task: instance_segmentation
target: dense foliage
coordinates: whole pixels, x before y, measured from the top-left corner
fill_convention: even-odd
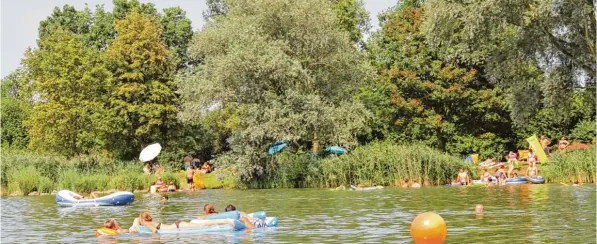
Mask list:
[[[595,2],[577,0],[517,1],[497,0],[467,1],[429,0],[404,0],[379,15],[380,27],[370,34],[369,16],[362,0],[209,0],[204,15],[206,25],[194,33],[184,10],[178,7],[157,10],[153,4],[130,0],[113,0],[113,11],[106,11],[102,5],[78,10],[71,6],[58,7],[39,25],[37,47],[26,50],[21,67],[1,80],[2,146],[4,150],[28,150],[38,155],[56,155],[66,162],[96,154],[115,161],[135,159],[142,147],[158,141],[165,148],[158,160],[169,169],[181,169],[183,154],[190,152],[222,169],[233,168],[238,182],[253,187],[315,187],[345,184],[393,184],[406,178],[437,184],[444,183],[459,165],[457,158],[478,152],[483,160],[488,157],[502,157],[506,151],[529,147],[525,139],[534,134],[548,136],[553,142],[565,135],[573,142],[591,143],[595,141],[596,101]],[[25,192],[33,190],[48,191],[63,176],[64,181],[82,173],[81,180],[65,186],[85,190],[93,187],[86,171],[52,169],[35,162],[31,167],[4,168],[22,159],[3,154],[3,184],[31,174],[36,180],[8,187]],[[592,179],[594,158],[576,152],[570,156],[558,155],[553,160],[572,163],[549,166],[553,177],[564,180],[567,171],[582,172],[579,178]],[[135,176],[106,173],[100,184],[136,189],[142,180]],[[323,148],[335,145],[349,148],[349,153],[334,161],[322,153]],[[270,156],[266,150],[280,140],[289,144],[282,154]],[[111,172],[116,170],[113,165],[97,165]]]

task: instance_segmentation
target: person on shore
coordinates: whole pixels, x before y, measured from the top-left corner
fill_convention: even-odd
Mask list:
[[[549,144],[551,144],[551,141],[547,138],[545,136],[541,136],[540,142],[545,153],[549,158],[550,155]]]
[[[191,153],[187,153],[183,160],[184,164],[184,167],[185,171],[188,170],[191,166],[191,162],[193,158],[192,157],[190,154]]]
[[[569,142],[568,142],[566,137],[564,137],[566,136],[562,137],[558,143],[558,151],[561,153],[565,153],[567,150],[567,148],[569,144]]]
[[[168,186],[168,191],[171,192],[176,192],[176,187],[173,181],[171,181]]]
[[[409,186],[409,180],[407,179],[406,178],[401,186],[403,188],[408,188]]]
[[[527,169],[526,174],[527,177],[533,177],[538,176],[538,170],[536,166],[534,164],[533,166],[529,166]]]
[[[158,179],[154,184],[160,192],[161,191],[165,191],[169,190],[166,188],[168,188],[164,181],[163,182],[162,177],[158,177]]]
[[[411,188],[420,188],[421,186],[422,185],[418,183],[418,180],[414,180],[412,186],[411,184]]]
[[[529,152],[527,158],[528,164],[529,162],[529,166],[534,165],[536,164],[537,160],[537,156],[535,152],[534,152],[532,148],[529,148]]]
[[[229,220],[216,220],[210,221],[206,223],[195,223],[183,222],[178,220],[173,224],[163,224],[159,222],[154,222],[149,212],[145,211],[140,214],[138,218],[136,218],[133,224],[129,230],[133,229],[136,232],[138,226],[144,226],[151,230],[154,234],[162,230],[174,230],[184,228],[194,228],[210,226],[214,225],[229,224],[234,226],[233,222]],[[137,226],[134,225],[137,224]]]
[[[151,170],[149,162],[146,162],[144,166],[143,171],[145,175],[149,175],[151,174]]]
[[[515,163],[517,163],[517,154],[512,151],[510,151],[510,152],[508,155],[508,166],[507,177],[511,179],[512,173],[515,167]]]
[[[195,189],[194,181],[193,180],[195,172],[195,168],[196,167],[192,166],[191,167],[187,169],[186,173],[187,183],[189,185],[189,189],[190,191],[194,191]]]
[[[497,185],[504,185],[505,183],[506,176],[505,167],[504,165],[501,165],[499,169],[496,170],[496,173]]]
[[[165,170],[162,164],[158,164],[160,165],[158,166],[155,174],[157,175],[161,175],[163,174]]]
[[[491,175],[488,171],[488,169],[484,169],[484,171],[481,178],[481,182],[490,182],[491,176]]]
[[[205,161],[202,166],[200,171],[202,174],[206,174],[211,172],[211,167],[207,161]]]
[[[464,168],[461,168],[458,174],[457,181],[459,183],[462,185],[468,185],[469,181],[468,173],[467,172],[466,173]]]
[[[471,178],[469,174],[469,172],[467,168],[465,168],[464,173],[465,171],[466,179],[467,184],[472,184],[472,182]]]
[[[240,216],[239,221],[243,222],[248,229],[259,228],[266,227],[266,224],[264,220],[258,218],[254,218],[241,211],[239,211]],[[235,206],[231,204],[230,204],[225,208],[225,212],[233,211],[237,210]]]

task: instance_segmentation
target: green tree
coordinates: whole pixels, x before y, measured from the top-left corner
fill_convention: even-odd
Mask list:
[[[186,12],[178,7],[164,9],[164,14],[161,18],[160,23],[162,27],[162,37],[164,42],[175,56],[177,60],[177,69],[185,67],[190,60],[187,56],[187,52],[188,46],[193,34],[191,24],[191,20],[186,17]]]
[[[25,99],[26,94],[23,90],[27,83],[26,75],[21,67],[1,80],[1,110],[2,115],[1,138],[3,146],[6,146],[16,148],[27,148],[28,140],[27,130],[24,123],[28,118],[30,106],[27,99]]]
[[[504,143],[510,141],[512,132],[506,104],[502,102],[504,98],[504,92],[496,88],[478,73],[484,69],[455,62],[447,62],[435,55],[434,51],[425,45],[425,36],[420,29],[424,14],[418,1],[406,1],[381,16],[381,29],[373,35],[369,45],[372,58],[379,71],[379,82],[361,93],[360,99],[370,107],[378,117],[373,124],[379,132],[376,136],[388,137],[394,140],[411,142],[424,141],[429,145],[454,153],[463,154],[482,151],[485,156],[502,152]],[[481,141],[486,141],[490,148],[481,148]]]
[[[209,110],[232,108],[240,120],[230,139],[231,152],[218,160],[238,161],[238,165],[247,164],[243,169],[243,179],[248,180],[264,167],[265,153],[268,146],[279,139],[291,142],[293,147],[308,148],[315,139],[325,145],[339,144],[350,147],[357,145],[356,136],[366,130],[365,121],[369,114],[360,104],[352,102],[352,96],[362,84],[367,83],[373,76],[372,70],[358,53],[345,31],[338,25],[336,17],[328,1],[314,0],[296,2],[263,0],[259,1],[239,1],[228,1],[230,10],[226,15],[216,19],[195,36],[189,51],[192,58],[202,58],[205,63],[187,72],[180,77],[180,90],[184,102],[182,115],[187,121],[203,117]],[[304,19],[305,14],[312,17]]]
[[[157,140],[168,141],[168,130],[177,124],[177,110],[176,106],[178,99],[174,92],[175,84],[173,80],[174,65],[167,47],[162,41],[159,30],[150,19],[134,11],[116,23],[117,36],[107,51],[105,58],[108,62],[108,66],[113,75],[115,88],[111,94],[110,105],[116,114],[112,137],[113,149],[122,149],[124,157],[131,157],[145,145]]]
[[[425,8],[432,13],[425,19],[422,28],[426,35],[428,44],[445,58],[485,67],[486,78],[510,91],[509,102],[511,108],[511,116],[516,126],[525,131],[532,131],[531,123],[541,119],[538,114],[554,116],[549,119],[557,120],[558,131],[568,131],[581,119],[569,116],[568,112],[574,107],[575,92],[589,92],[593,98],[587,99],[585,106],[594,107],[595,71],[596,56],[595,47],[595,2],[578,0],[566,1],[557,0],[539,1],[530,0],[516,1],[505,0],[470,2],[438,0],[425,1]]]
[[[369,14],[364,7],[364,4],[362,0],[331,0],[333,5],[333,9],[337,17],[339,23],[349,34],[351,40],[355,43],[364,44],[362,39],[364,34],[368,33],[370,28],[370,23]]]
[[[98,52],[85,46],[81,37],[69,31],[59,29],[39,41],[39,48],[28,51],[23,62],[28,73],[28,78],[33,104],[27,123],[29,130],[29,147],[35,150],[48,151],[70,156],[81,153],[86,153],[94,149],[101,148],[105,142],[101,131],[107,131],[109,126],[105,119],[111,117],[105,105],[105,100],[110,89],[110,74],[105,67]]]
[[[82,11],[78,11],[72,6],[68,5],[64,5],[62,9],[55,7],[51,15],[45,20],[41,21],[39,26],[38,31],[39,40],[43,40],[46,36],[50,35],[54,32],[61,29],[69,31],[76,34],[88,34],[91,27],[92,20],[92,16],[91,12],[87,6]]]

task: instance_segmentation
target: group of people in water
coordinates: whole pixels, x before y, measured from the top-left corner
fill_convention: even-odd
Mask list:
[[[234,225],[232,221],[224,219],[222,220],[212,220],[202,223],[194,223],[177,220],[172,224],[167,224],[155,221],[153,219],[148,211],[144,211],[139,214],[138,218],[134,219],[133,223],[129,229],[123,229],[114,218],[110,218],[106,220],[103,227],[114,230],[119,234],[124,233],[138,233],[139,227],[143,226],[150,230],[153,234],[157,233],[161,230],[174,230],[188,228],[198,228],[216,225]],[[240,216],[239,221],[243,223],[248,229],[259,228],[265,227],[266,225],[265,221],[261,219],[252,217],[244,212],[239,211]],[[196,219],[206,219],[208,216],[219,213],[212,204],[208,204],[204,205],[204,213]],[[236,206],[229,204],[224,211],[227,212],[236,210]],[[165,201],[163,197],[161,201]]]

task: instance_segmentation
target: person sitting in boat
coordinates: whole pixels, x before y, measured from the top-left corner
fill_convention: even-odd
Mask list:
[[[117,231],[118,234],[123,233],[125,233],[129,231],[127,230],[123,230],[120,226],[115,219],[111,218],[108,218],[104,224],[104,227],[107,228]]]
[[[205,227],[215,225],[227,224],[234,225],[230,220],[216,220],[210,221],[206,223],[193,223],[185,222],[178,220],[173,224],[163,224],[159,222],[154,222],[149,212],[145,211],[140,214],[139,217],[134,220],[133,225],[129,230],[135,230],[131,232],[135,232],[139,226],[144,226],[151,230],[154,234],[162,230],[174,230],[184,228],[194,228]]]
[[[91,192],[93,193],[90,193],[89,197],[79,196],[73,196],[73,198],[77,200],[90,199],[94,199],[99,198],[99,195],[95,192]]]
[[[176,187],[173,181],[172,180],[168,186],[168,191],[170,192],[174,192],[176,191]]]
[[[241,211],[239,211],[241,217],[240,217],[239,221],[243,222],[247,228],[251,229],[255,228],[259,228],[266,227],[266,224],[264,220],[258,218],[254,218]],[[230,204],[225,208],[225,212],[233,211],[237,210],[235,206],[231,204]]]

